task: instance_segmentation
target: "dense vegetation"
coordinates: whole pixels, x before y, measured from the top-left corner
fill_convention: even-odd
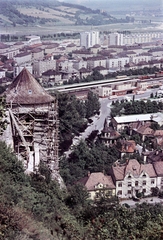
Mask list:
[[[61,240],[89,240],[114,240],[112,239],[123,240],[133,239],[140,240],[159,240],[163,239],[163,207],[161,204],[151,205],[145,203],[132,209],[127,206],[120,206],[116,200],[102,200],[94,204],[87,200],[88,195],[84,189],[79,185],[68,188],[68,192],[59,188],[56,182],[50,180],[48,169],[46,169],[43,164],[40,168],[42,175],[34,175],[28,176],[24,174],[23,168],[21,162],[18,162],[11,150],[6,147],[4,143],[0,142],[0,181],[1,185],[0,198],[0,239],[3,240],[46,240],[52,240],[56,239]]]
[[[95,70],[94,70],[92,74],[91,74],[86,77],[84,77],[80,79],[79,78],[73,79],[69,79],[68,83],[67,81],[63,82],[64,85],[69,84],[85,82],[90,82],[98,80],[108,79],[117,77],[118,76],[137,76],[139,77],[145,75],[145,77],[146,77],[151,74],[155,74],[155,73],[163,70],[163,68],[159,68],[155,66],[152,68],[145,67],[141,69],[132,70],[134,69],[119,71],[115,72],[111,72],[104,76],[99,71]]]
[[[87,101],[83,102],[76,98],[75,95],[61,94],[57,94],[58,100],[58,106],[59,116],[60,126],[59,124],[60,130],[60,145],[61,153],[66,150],[70,146],[72,142],[72,138],[76,135],[79,135],[80,132],[84,131],[87,126],[88,120],[91,117],[96,113],[99,112],[100,106],[99,100],[96,94],[90,92],[89,91]]]
[[[89,144],[89,147],[86,142],[82,141],[81,141],[78,146],[74,146],[73,152],[70,155],[68,159],[64,157],[60,160],[60,162],[61,174],[66,184],[73,184],[78,180],[83,177],[87,176],[88,171],[89,172],[99,172],[99,171],[103,172],[103,171],[108,174],[111,166],[118,158],[118,151],[113,147],[107,147],[99,142],[93,143]]]
[[[134,96],[132,101],[128,101],[122,100],[120,102],[117,100],[118,101],[113,101],[112,104],[113,108],[111,110],[111,115],[112,117],[124,115],[137,114],[158,113],[156,112],[161,111],[163,110],[163,103],[153,100],[154,101],[149,100],[145,101],[141,100],[140,101],[136,100],[134,100]]]

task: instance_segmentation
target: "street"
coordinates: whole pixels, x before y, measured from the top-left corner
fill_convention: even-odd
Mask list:
[[[92,131],[97,130],[98,130],[100,134],[103,128],[105,119],[110,116],[110,109],[112,101],[121,100],[125,98],[126,97],[130,98],[131,100],[133,99],[133,95],[135,96],[135,100],[146,99],[148,99],[150,96],[152,92],[155,96],[155,94],[158,90],[158,88],[156,89],[149,89],[142,94],[138,94],[136,95],[132,94],[128,94],[125,96],[119,96],[115,99],[109,100],[111,99],[105,98],[101,98],[99,99],[101,106],[100,111],[100,115],[96,115],[91,118],[93,121],[85,130],[85,131],[81,133],[79,137],[74,137],[73,142],[70,148],[66,153],[65,151],[65,154],[68,158],[68,156],[72,151],[72,147],[76,145],[80,142],[81,139],[85,140],[91,133]]]

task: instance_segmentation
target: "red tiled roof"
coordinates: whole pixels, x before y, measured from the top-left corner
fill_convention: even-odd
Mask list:
[[[154,165],[153,163],[157,176],[163,176],[163,161],[156,161],[158,162],[154,162]]]
[[[119,180],[123,180],[125,176],[129,173],[130,173],[134,176],[135,176],[139,177],[143,171],[149,175],[149,177],[156,177],[156,173],[154,168],[152,164],[148,163],[149,164],[140,164],[136,159],[132,159],[128,161],[128,163],[124,166],[125,165],[121,166],[112,167],[114,176],[117,181]],[[163,174],[163,171],[162,172]]]
[[[96,186],[100,183],[104,185],[105,185],[106,188],[110,189],[114,189],[115,187],[115,186],[112,180],[111,176],[104,175],[102,172],[94,172],[96,173],[91,173],[89,176],[84,178],[78,181],[81,183],[86,187],[88,191],[95,190],[95,186]]]

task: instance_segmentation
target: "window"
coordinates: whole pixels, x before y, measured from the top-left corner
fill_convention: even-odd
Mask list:
[[[141,184],[146,185],[146,181],[142,181],[144,182]]]
[[[135,186],[138,186],[139,184],[139,182],[137,181],[135,181]]]
[[[118,195],[122,195],[122,191],[118,191],[117,194]]]
[[[143,193],[146,193],[146,189],[143,189]]]
[[[118,187],[122,187],[122,182],[119,182],[118,185]]]
[[[128,182],[128,187],[131,187],[132,185],[132,183],[130,182]]]
[[[151,184],[154,184],[155,182],[155,180],[153,179],[151,179]]]
[[[146,177],[146,176],[145,172],[142,176],[142,177]]]
[[[128,194],[131,194],[131,190],[128,190]]]

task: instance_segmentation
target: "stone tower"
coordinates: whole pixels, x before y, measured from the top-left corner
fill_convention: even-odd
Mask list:
[[[10,128],[10,143],[12,142],[13,148],[19,160],[23,162],[25,169],[27,173],[36,172],[41,161],[48,165],[51,170],[53,178],[57,178],[57,180],[61,180],[58,169],[58,127],[59,123],[58,121],[57,100],[46,92],[39,84],[33,76],[29,72],[25,67],[20,73],[14,80],[6,92],[6,101],[8,114],[8,118],[10,123],[8,129]]]

